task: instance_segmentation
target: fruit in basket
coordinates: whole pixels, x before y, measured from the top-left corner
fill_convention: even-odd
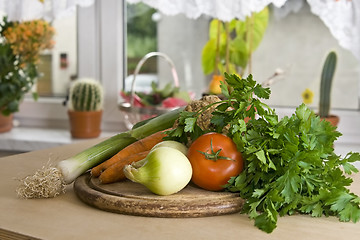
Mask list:
[[[188,102],[191,101],[191,95],[186,91],[181,91],[179,87],[173,86],[169,83],[164,86],[163,88],[159,88],[155,82],[152,82],[151,85],[152,90],[148,93],[142,92],[135,92],[134,96],[134,105],[140,107],[157,107],[159,106],[167,108],[171,108],[183,106],[187,105]],[[131,92],[127,92],[121,91],[121,95],[126,102],[130,102],[131,96]]]
[[[167,108],[172,108],[181,106],[185,106],[189,103],[184,100],[180,98],[170,97],[163,100],[162,105],[162,107]]]
[[[139,107],[143,107],[145,106],[142,102],[140,98],[135,93],[134,95],[134,106]],[[132,93],[127,93],[123,91],[120,92],[121,97],[126,101],[124,102],[130,102],[130,94]]]

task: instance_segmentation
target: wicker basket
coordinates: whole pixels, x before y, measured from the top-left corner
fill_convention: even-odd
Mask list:
[[[178,87],[179,85],[178,75],[173,62],[168,56],[163,53],[159,52],[150,52],[143,57],[136,66],[133,76],[130,95],[130,102],[123,102],[119,104],[119,109],[123,112],[126,126],[129,129],[131,129],[135,123],[170,111],[176,108],[152,107],[139,107],[134,105],[135,87],[136,78],[143,64],[150,58],[155,56],[164,58],[170,65],[173,78],[175,87]]]

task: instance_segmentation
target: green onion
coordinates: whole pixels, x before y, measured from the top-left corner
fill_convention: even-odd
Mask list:
[[[183,108],[179,108],[156,117],[137,127],[126,132],[120,133],[101,142],[83,151],[68,159],[60,161],[55,167],[48,166],[39,170],[33,175],[20,180],[20,184],[17,189],[18,196],[22,198],[41,198],[54,197],[64,192],[66,185],[72,183],[76,178],[90,169],[106,160],[130,144],[145,137],[162,130],[172,127],[175,121],[178,117]]]

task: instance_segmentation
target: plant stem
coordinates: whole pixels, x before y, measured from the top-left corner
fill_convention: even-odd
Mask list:
[[[226,54],[225,58],[226,66],[226,72],[230,73],[229,72],[230,70],[229,67],[229,58],[230,50],[229,46],[230,38],[229,26],[229,22],[227,22],[225,23],[226,39]]]
[[[216,51],[215,66],[215,70],[214,74],[217,75],[219,74],[218,63],[219,65],[220,59],[220,32],[221,22],[222,21],[218,20],[217,33]]]
[[[252,13],[251,15],[248,19],[247,17],[247,40],[249,44],[249,54],[248,67],[248,71],[250,75],[252,72],[252,53],[253,35],[253,26],[254,16]]]

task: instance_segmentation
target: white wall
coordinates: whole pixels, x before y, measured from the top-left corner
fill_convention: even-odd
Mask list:
[[[353,55],[348,51],[340,47],[337,41],[331,34],[329,30],[317,16],[311,13],[308,5],[304,3],[304,7],[299,12],[288,15],[285,19],[278,20],[271,16],[269,25],[263,40],[253,56],[253,71],[254,79],[261,82],[273,74],[276,68],[282,68],[287,71],[284,79],[271,86],[272,93],[271,98],[267,103],[277,106],[297,106],[302,103],[301,93],[307,88],[311,89],[315,93],[313,104],[310,105],[315,108],[318,106],[320,78],[323,63],[327,53],[331,50],[335,50],[338,55],[338,62],[332,89],[332,107],[346,109],[359,109],[359,73],[360,67],[359,63]]]

